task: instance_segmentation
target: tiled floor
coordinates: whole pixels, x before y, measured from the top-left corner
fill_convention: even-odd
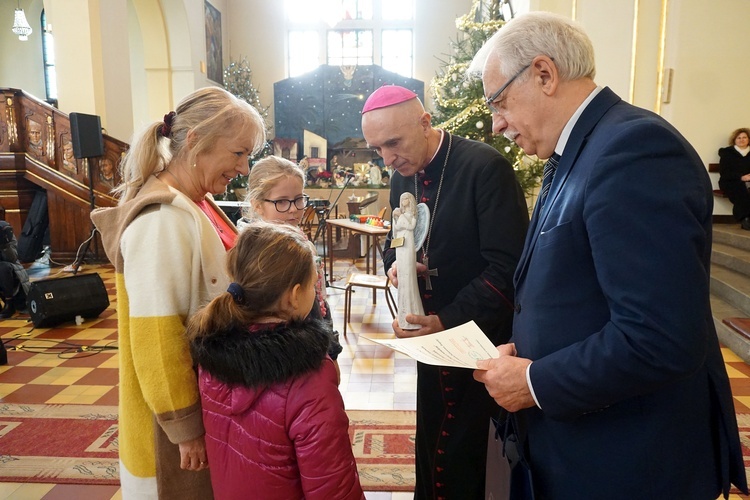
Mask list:
[[[113,272],[111,266],[87,266],[82,272],[98,272],[110,292],[111,305],[97,319],[85,321],[81,326],[68,323],[49,329],[34,329],[24,316],[17,315],[14,319],[0,321],[0,337],[10,346],[22,346],[23,350],[9,352],[9,365],[0,367],[0,402],[117,405],[117,351],[108,348],[116,343],[116,328]],[[352,315],[346,338],[340,337],[344,349],[339,358],[341,373],[341,389],[347,409],[415,409],[416,365],[411,359],[360,338],[359,333],[382,336],[391,334],[391,317],[382,293],[378,291],[377,306],[372,305],[372,290],[363,288],[354,292]],[[0,483],[0,500],[65,499],[107,500],[121,498],[117,486]],[[737,413],[750,413],[750,367],[726,348],[722,350],[731,381]],[[336,330],[343,332],[343,290],[335,287],[344,285],[347,273],[356,270],[364,273],[364,260],[337,259],[328,293]],[[367,500],[404,500],[412,498],[412,493],[366,492]],[[60,271],[42,266],[30,268],[31,279],[40,279]],[[747,497],[732,495],[733,500]]]
[[[117,405],[117,351],[107,348],[116,344],[117,332],[114,274],[111,266],[85,266],[81,273],[98,272],[110,293],[111,304],[97,319],[86,320],[80,327],[71,322],[47,329],[34,329],[27,316],[19,315],[11,319],[0,321],[0,336],[7,345],[21,348],[9,351],[9,365],[0,367],[0,402],[25,403]],[[344,349],[338,359],[341,372],[341,389],[347,409],[367,410],[415,409],[416,365],[413,360],[358,337],[361,332],[376,336],[388,335],[392,320],[381,290],[374,307],[370,289],[360,288],[353,293],[352,320],[347,329],[347,337],[339,336]],[[118,487],[74,485],[0,483],[0,500],[65,499],[107,500],[120,498]],[[344,291],[336,287],[344,285],[347,273],[356,269],[364,273],[365,260],[336,259],[333,278],[328,293],[336,330],[343,332]],[[366,492],[367,500],[403,500],[412,498],[412,493]],[[29,270],[32,280],[47,278],[58,273],[61,269],[36,265]]]

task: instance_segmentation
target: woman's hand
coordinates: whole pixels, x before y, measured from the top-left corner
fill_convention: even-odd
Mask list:
[[[193,440],[179,443],[180,457],[181,457],[180,466],[182,469],[196,471],[200,471],[209,468],[206,451],[204,435]]]

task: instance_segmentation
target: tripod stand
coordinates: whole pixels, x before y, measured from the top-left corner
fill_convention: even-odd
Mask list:
[[[104,156],[104,150],[103,137],[100,116],[73,112],[69,114],[71,129],[71,134],[74,157],[83,160],[88,176],[89,185],[90,211],[95,210],[95,195],[93,185],[93,169],[90,168],[89,159]],[[76,255],[76,259],[71,267],[72,272],[76,274],[95,234],[95,228],[92,221],[90,225],[92,229],[89,237],[84,243],[82,251]],[[94,253],[98,258],[98,246]]]
[[[346,180],[339,193],[333,203],[321,211],[315,236],[313,242],[317,241],[318,236],[322,234],[323,238],[323,258],[325,262],[327,257],[326,252],[327,251],[326,230],[327,221],[330,215],[331,210],[335,207],[352,178],[354,177],[353,174],[346,174]],[[329,283],[327,273],[325,276],[325,283],[326,287],[341,289],[343,290],[344,288],[331,285]],[[333,248],[331,248],[331,252],[333,255]],[[333,258],[332,254],[329,258]]]
[[[89,238],[84,242],[82,250],[78,253],[74,262],[71,267],[73,275],[76,275],[89,249],[92,240],[95,239],[95,233],[96,229],[92,221],[90,224],[91,228],[91,232]],[[84,166],[88,173],[89,187],[88,185],[89,193],[89,198],[90,210],[92,213],[95,208],[95,195],[93,185],[93,170],[89,164],[89,158],[83,158]],[[95,248],[94,253],[98,258],[98,245],[95,241]]]

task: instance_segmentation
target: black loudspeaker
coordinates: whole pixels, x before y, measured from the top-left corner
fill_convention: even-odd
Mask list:
[[[73,112],[69,114],[74,155],[77,159],[103,156],[104,152],[104,148],[100,117],[96,115],[91,115]]]
[[[41,280],[32,283],[28,294],[27,301],[30,316],[35,327],[47,327],[54,326],[60,323],[74,320],[77,315],[86,318],[94,318],[100,315],[109,305],[107,291],[101,278],[98,274],[94,273],[55,279]]]

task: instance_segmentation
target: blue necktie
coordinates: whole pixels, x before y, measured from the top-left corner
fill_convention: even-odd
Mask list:
[[[557,153],[554,153],[547,161],[544,166],[543,172],[542,185],[539,197],[541,205],[543,208],[556,170],[560,157]]]

